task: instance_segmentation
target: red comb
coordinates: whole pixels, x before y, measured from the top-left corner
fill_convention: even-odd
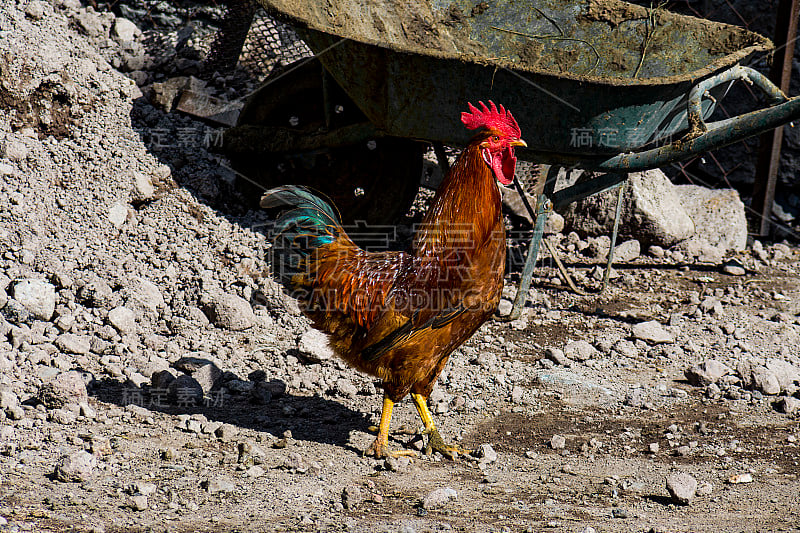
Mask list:
[[[521,136],[521,131],[516,121],[510,112],[505,109],[501,104],[498,108],[490,99],[488,108],[482,101],[478,102],[482,109],[478,109],[470,103],[468,103],[469,112],[462,112],[461,117],[462,123],[469,129],[476,129],[482,127],[490,129],[494,129],[505,135],[517,138]]]

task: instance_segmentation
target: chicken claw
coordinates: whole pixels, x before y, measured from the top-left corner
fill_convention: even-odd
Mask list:
[[[389,430],[394,403],[385,393],[384,397],[378,434],[375,440],[364,452],[364,456],[372,456],[378,458],[408,456],[416,456],[416,452],[409,450],[405,450],[395,451],[389,450],[388,443]]]
[[[428,435],[428,442],[423,452],[428,455],[433,451],[437,451],[449,459],[453,460],[457,458],[459,454],[463,456],[467,456],[472,452],[455,445],[449,445],[445,443],[436,428],[431,414],[427,406],[427,398],[423,395],[411,392],[411,396],[425,427],[422,435]]]
[[[459,455],[466,456],[470,455],[473,451],[462,448],[457,445],[446,444],[440,435],[437,429],[432,428],[422,432],[428,435],[428,441],[424,449],[424,454],[429,455],[434,451],[441,453],[442,455],[451,460],[457,459]]]
[[[407,457],[416,457],[417,453],[412,450],[390,450],[388,444],[380,442],[381,438],[376,438],[374,442],[364,451],[364,456],[371,456],[377,459],[381,458],[394,457],[394,458],[406,456]]]

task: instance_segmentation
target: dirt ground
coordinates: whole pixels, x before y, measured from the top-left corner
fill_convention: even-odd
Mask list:
[[[587,296],[567,290],[546,254],[536,271],[523,316],[512,322],[491,320],[453,354],[429,402],[443,437],[475,452],[453,461],[420,453],[410,461],[363,458],[380,414],[380,384],[340,363],[310,331],[308,322],[268,276],[267,214],[248,208],[225,158],[209,149],[218,129],[154,103],[151,85],[197,67],[194,52],[178,47],[169,60],[188,70],[174,72],[144,51],[118,37],[127,31],[111,13],[98,13],[76,1],[36,2],[4,1],[0,20],[0,236],[0,532],[78,531],[85,532],[354,531],[416,532],[791,531],[800,529],[798,390],[800,382],[800,255],[796,237],[777,243],[750,241],[747,247],[711,261],[678,245],[665,249],[645,246],[616,265],[611,285],[600,295],[597,267],[603,267],[602,238],[559,231],[548,237]],[[391,447],[421,451],[420,423],[410,401],[396,407]],[[683,503],[666,488],[675,473],[688,474],[691,487]],[[524,247],[531,226],[508,214],[514,248]],[[516,292],[520,267],[516,265],[507,276],[503,304],[506,312]],[[159,5],[146,13],[169,23],[183,5]],[[685,371],[710,361],[721,371],[704,381]],[[402,237],[430,199],[431,190],[421,189]],[[214,82],[221,95],[240,82],[222,77]],[[219,13],[208,9],[195,15],[215,20]],[[132,19],[143,2],[129,2]]]
[[[516,401],[482,383],[482,365],[457,355],[448,370],[446,395],[482,398],[486,405],[477,409],[456,409],[439,415],[441,430],[470,449],[488,443],[498,455],[495,461],[467,458],[452,461],[424,456],[399,466],[360,456],[372,437],[367,427],[376,421],[378,398],[376,394],[347,397],[324,391],[295,392],[291,386],[286,394],[257,409],[246,401],[209,409],[148,409],[122,406],[121,383],[109,380],[90,389],[96,417],[67,426],[44,424],[16,429],[20,450],[3,456],[2,515],[18,530],[193,531],[433,531],[454,529],[464,531],[741,531],[789,531],[799,527],[797,419],[775,411],[767,395],[758,400],[711,399],[685,381],[682,370],[685,363],[641,354],[624,367],[614,367],[613,355],[595,360],[609,366],[599,369],[580,365],[543,369],[534,363],[542,350],[515,347],[499,354],[498,366],[522,370],[523,399]],[[649,277],[650,290],[641,290],[642,274],[653,271],[643,267],[631,269],[638,282],[623,291],[614,288],[605,297],[569,297],[561,288],[541,288],[563,316],[555,323],[516,330],[501,322],[488,323],[476,337],[504,338],[505,345],[541,342],[559,346],[566,336],[591,339],[626,328],[622,310],[664,304],[662,296],[702,273],[665,269]],[[79,484],[51,481],[53,460],[59,450],[92,441],[98,435],[108,436],[113,452],[99,476]],[[665,476],[674,471],[688,472],[711,492],[686,505],[676,505],[665,488]],[[222,438],[186,430],[179,413],[231,425],[235,436]],[[125,496],[134,482],[158,486],[145,511],[133,511]],[[772,270],[754,278],[768,290],[794,284],[794,275]],[[451,487],[458,495],[441,507],[426,509],[421,502],[432,490]],[[647,407],[626,405],[619,397],[632,387],[641,388],[652,403]],[[394,428],[415,428],[419,422],[406,402],[397,411]],[[240,450],[243,442],[260,449],[257,461],[263,472],[255,478]],[[209,493],[207,482],[222,478],[233,484],[229,492]],[[616,307],[587,327],[588,307]],[[729,484],[732,475],[752,473],[752,483]],[[397,448],[416,439],[401,433],[392,442]],[[565,437],[564,449],[551,449],[553,434]],[[704,319],[686,329],[705,331],[710,321]],[[484,345],[474,338],[463,351]],[[287,382],[299,368],[287,368]],[[696,343],[701,335],[689,333]]]

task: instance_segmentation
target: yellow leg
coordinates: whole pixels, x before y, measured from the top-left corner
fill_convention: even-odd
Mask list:
[[[426,432],[429,431],[435,430],[435,425],[431,414],[427,406],[427,399],[420,394],[411,392],[411,396],[424,425]]]
[[[411,392],[411,395],[420,417],[425,427],[424,434],[428,435],[429,439],[424,451],[426,455],[433,451],[437,451],[449,459],[453,459],[457,458],[459,454],[467,455],[471,452],[456,445],[449,445],[444,442],[435,426],[432,415],[427,406],[427,398],[420,394]]]
[[[365,451],[365,455],[369,455],[378,458],[390,456],[396,457],[399,456],[412,456],[417,454],[410,450],[394,451],[390,451],[388,447],[388,441],[389,431],[394,403],[385,393],[384,395],[380,423],[377,437],[370,447]]]

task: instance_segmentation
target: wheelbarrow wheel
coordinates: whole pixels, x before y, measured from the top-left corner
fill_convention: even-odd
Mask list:
[[[251,97],[241,113],[237,125],[225,138],[234,139],[225,149],[235,170],[239,173],[238,183],[246,198],[252,198],[254,205],[266,189],[285,184],[305,185],[328,196],[339,211],[345,224],[363,221],[369,224],[391,224],[407,213],[419,188],[426,144],[403,138],[380,136],[350,141],[336,136],[337,146],[320,146],[313,149],[295,150],[296,143],[279,144],[285,131],[301,140],[310,138],[322,131],[336,133],[354,125],[369,124],[366,118],[352,101],[315,61],[290,66],[271,75]],[[249,127],[256,127],[265,132],[274,131],[275,136],[263,135],[256,139],[238,134]]]

